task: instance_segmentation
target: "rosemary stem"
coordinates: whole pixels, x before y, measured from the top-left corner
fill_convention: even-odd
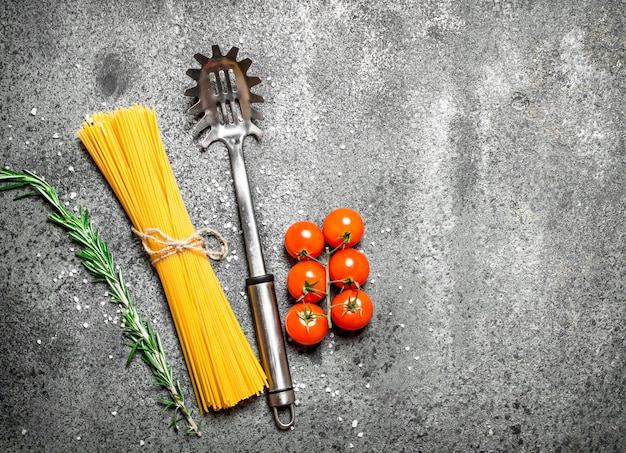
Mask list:
[[[35,195],[39,195],[46,199],[56,211],[48,216],[49,220],[64,228],[69,236],[82,247],[76,254],[95,281],[103,281],[109,286],[109,299],[121,308],[123,321],[123,333],[130,341],[131,350],[126,364],[130,363],[136,351],[141,353],[143,361],[149,366],[157,384],[163,387],[169,393],[169,399],[161,401],[169,408],[174,410],[173,422],[169,425],[177,430],[179,421],[177,414],[181,413],[187,424],[187,432],[201,436],[201,432],[184,403],[184,396],[179,383],[173,379],[171,368],[168,364],[158,333],[153,329],[149,322],[144,322],[132,301],[121,271],[116,272],[114,262],[107,245],[90,221],[88,210],[80,208],[78,216],[72,215],[59,200],[56,190],[41,177],[32,172],[26,171],[21,173],[6,169],[0,169],[0,184],[0,192],[25,187],[29,187],[35,191],[16,197],[17,199]]]

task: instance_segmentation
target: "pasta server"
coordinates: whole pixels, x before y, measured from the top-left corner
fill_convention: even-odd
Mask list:
[[[256,221],[243,152],[243,141],[249,134],[261,139],[262,131],[251,121],[263,119],[263,114],[251,107],[251,103],[263,102],[263,98],[250,92],[250,88],[260,83],[260,78],[248,76],[247,71],[252,63],[250,59],[236,60],[239,49],[234,47],[224,56],[218,45],[213,45],[211,59],[199,53],[193,57],[201,64],[201,69],[188,69],[187,74],[196,81],[197,85],[185,91],[185,95],[197,98],[197,102],[189,108],[188,113],[200,117],[193,131],[204,150],[216,141],[222,141],[228,149],[246,251],[249,273],[246,282],[254,319],[261,362],[268,378],[268,401],[278,426],[283,429],[291,428],[295,419],[295,397],[286,352],[283,332],[276,301],[273,275],[267,273]],[[283,422],[279,411],[288,411],[288,420]]]

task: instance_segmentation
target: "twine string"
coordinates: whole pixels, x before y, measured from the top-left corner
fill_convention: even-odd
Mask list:
[[[180,252],[187,250],[195,251],[203,254],[216,261],[224,260],[228,253],[228,245],[226,239],[217,231],[208,227],[196,230],[191,236],[185,239],[175,239],[167,235],[157,228],[149,228],[142,232],[132,228],[133,233],[141,239],[143,247],[150,257],[153,265],[162,260]],[[214,237],[219,241],[220,245],[218,249],[211,249],[208,242],[203,236],[203,234]],[[150,245],[151,241],[160,247],[155,248]]]

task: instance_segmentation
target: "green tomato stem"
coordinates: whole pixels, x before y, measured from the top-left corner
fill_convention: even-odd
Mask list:
[[[326,303],[327,307],[326,314],[327,319],[329,328],[330,330],[332,328],[331,311],[331,284],[329,268],[330,257],[332,252],[330,251],[329,246],[325,248],[326,259],[323,265],[325,269],[326,277]]]

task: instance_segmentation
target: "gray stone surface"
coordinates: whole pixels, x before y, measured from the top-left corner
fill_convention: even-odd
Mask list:
[[[276,275],[281,313],[290,305],[283,283],[291,263],[283,253],[282,236],[288,225],[299,218],[321,222],[328,210],[344,204],[360,210],[367,224],[362,247],[373,269],[366,287],[377,305],[373,323],[356,338],[335,336],[310,353],[288,346],[298,402],[296,429],[283,433],[274,427],[264,396],[245,402],[236,408],[202,417],[204,437],[199,439],[166,429],[170,419],[157,402],[163,396],[140,361],[124,366],[127,353],[114,306],[106,302],[104,286],[92,284],[73,253],[73,245],[60,229],[45,221],[50,208],[39,199],[12,201],[11,193],[0,194],[0,332],[0,451],[64,451],[189,451],[497,451],[574,452],[626,450],[625,290],[625,53],[624,2],[606,0],[369,1],[336,0],[317,2],[45,1],[4,1],[0,6],[0,166],[36,171],[54,185],[68,205],[88,208],[128,279],[135,302],[144,316],[154,320],[192,408],[196,405],[160,284],[114,196],[75,136],[85,114],[140,103],[156,107],[164,143],[194,222],[222,228],[232,245],[233,259],[214,266],[245,329],[254,344],[251,316],[244,297],[245,257],[241,237],[227,225],[238,223],[227,154],[221,144],[201,153],[190,134],[193,120],[184,113],[192,101],[181,93],[195,82],[185,75],[196,52],[210,54],[211,45],[236,46],[254,62],[250,72],[264,80],[255,90],[265,97],[262,141],[247,140],[245,150],[268,267]]]

